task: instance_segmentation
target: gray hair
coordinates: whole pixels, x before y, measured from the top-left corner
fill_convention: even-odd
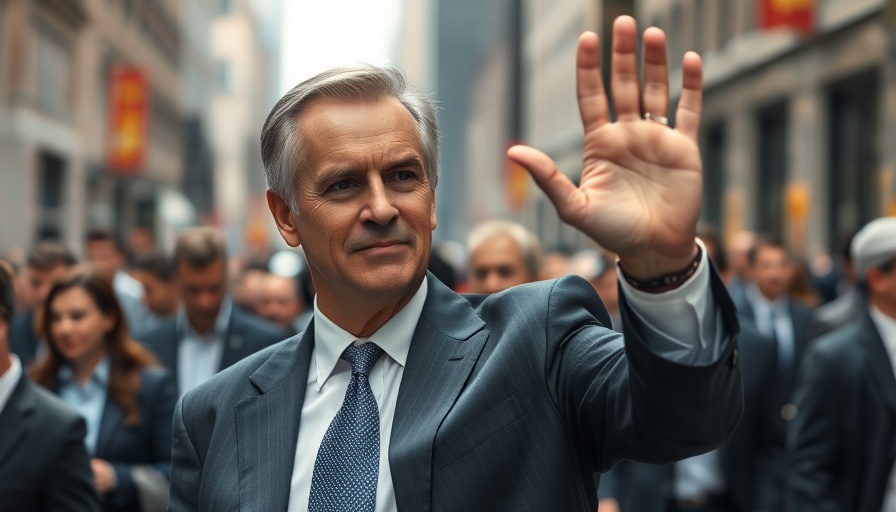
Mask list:
[[[469,235],[467,246],[469,254],[473,253],[485,242],[504,236],[511,238],[519,246],[527,270],[533,275],[537,274],[541,264],[542,254],[541,244],[536,236],[522,225],[512,221],[496,219],[485,221],[475,226]]]
[[[267,117],[261,132],[261,153],[268,188],[281,197],[293,211],[298,212],[297,203],[296,177],[298,170],[302,168],[306,149],[300,139],[298,117],[305,106],[313,100],[321,98],[344,100],[370,101],[384,97],[394,97],[408,110],[416,123],[419,141],[430,186],[434,190],[438,183],[439,139],[434,102],[419,91],[408,86],[402,72],[398,68],[366,65],[358,67],[335,68],[319,74],[297,85],[280,99]]]
[[[218,229],[210,227],[199,227],[186,230],[178,236],[175,245],[173,259],[176,266],[185,263],[192,269],[203,269],[217,261],[223,261],[226,265],[227,261],[226,243],[223,235]]]

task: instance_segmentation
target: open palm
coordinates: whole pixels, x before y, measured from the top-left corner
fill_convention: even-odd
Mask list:
[[[652,27],[644,33],[644,85],[642,94],[639,86],[636,55],[636,25],[631,17],[620,17],[614,24],[611,82],[617,121],[610,122],[608,105],[599,70],[599,44],[596,34],[586,33],[579,40],[577,59],[577,88],[580,111],[585,131],[584,166],[578,188],[560,171],[549,157],[534,148],[515,145],[507,154],[527,169],[554,204],[562,220],[580,230],[607,249],[617,253],[626,266],[651,274],[677,268],[692,255],[702,192],[702,169],[697,139],[702,98],[701,67],[699,55],[687,53],[683,61],[683,83],[674,130],[655,120],[643,120],[642,111],[655,117],[667,115],[669,99],[668,72],[665,56],[665,36],[661,30]]]

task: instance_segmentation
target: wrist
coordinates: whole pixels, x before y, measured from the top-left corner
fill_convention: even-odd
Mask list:
[[[633,288],[648,293],[661,293],[673,290],[679,287],[689,280],[697,271],[702,260],[703,248],[699,245],[695,244],[690,254],[685,257],[680,257],[656,259],[630,259],[623,262],[620,258],[619,265],[623,278]],[[632,261],[636,262],[633,266]]]
[[[695,241],[689,247],[672,254],[644,251],[634,255],[624,256],[620,254],[618,263],[625,275],[640,281],[650,280],[668,274],[680,271],[690,264],[698,254],[699,247]]]

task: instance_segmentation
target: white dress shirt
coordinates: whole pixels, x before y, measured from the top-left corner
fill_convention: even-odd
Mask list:
[[[177,330],[180,341],[178,345],[178,362],[177,367],[178,384],[181,395],[212,377],[219,371],[232,311],[232,302],[226,297],[222,302],[212,331],[204,335],[197,334],[190,325],[185,313],[181,310],[177,319]]]
[[[307,511],[314,465],[323,437],[342,405],[351,376],[351,365],[340,358],[345,348],[354,343],[374,342],[386,352],[370,371],[369,381],[380,410],[380,459],[376,498],[376,510],[381,512],[397,510],[388,457],[392,425],[405,363],[413,335],[426,299],[428,283],[425,279],[416,293],[405,307],[369,338],[360,340],[336,325],[321,312],[315,298],[314,321],[314,345],[301,415],[288,510],[294,512]],[[623,293],[634,311],[660,341],[650,348],[654,353],[673,361],[694,364],[706,364],[716,360],[722,349],[717,327],[721,321],[721,314],[715,314],[715,303],[707,290],[709,286],[708,265],[705,248],[701,262],[694,276],[677,289],[661,294],[648,294],[634,289],[620,278]],[[695,332],[700,334],[698,343],[693,342]]]
[[[758,289],[754,283],[746,291],[747,297],[753,308],[756,329],[768,336],[773,336],[777,342],[778,366],[795,364],[794,358],[795,350],[794,331],[792,319],[790,313],[789,302],[786,297],[781,297],[775,301],[769,301]],[[774,312],[774,326],[770,321]],[[789,372],[790,368],[780,368]]]
[[[99,433],[107,399],[110,368],[110,360],[107,356],[95,368],[90,378],[83,386],[75,381],[73,371],[69,364],[63,364],[58,372],[58,397],[82,416],[86,423],[85,446],[90,457],[96,455]]]
[[[21,363],[16,355],[10,354],[11,365],[4,374],[0,375],[0,414],[2,414],[4,408],[15,388],[22,376],[23,371]]]
[[[896,319],[889,317],[872,304],[869,308],[871,318],[880,335],[889,356],[892,366],[896,375]],[[884,498],[882,512],[896,512],[896,467],[894,467],[890,474],[889,483]]]

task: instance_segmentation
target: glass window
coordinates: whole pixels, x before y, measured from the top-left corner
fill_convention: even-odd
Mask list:
[[[784,190],[787,177],[788,119],[787,101],[781,101],[761,109],[757,116],[758,164],[757,175],[758,179],[756,191],[758,207],[758,227],[762,232],[775,236],[783,236],[785,211],[784,206]]]

